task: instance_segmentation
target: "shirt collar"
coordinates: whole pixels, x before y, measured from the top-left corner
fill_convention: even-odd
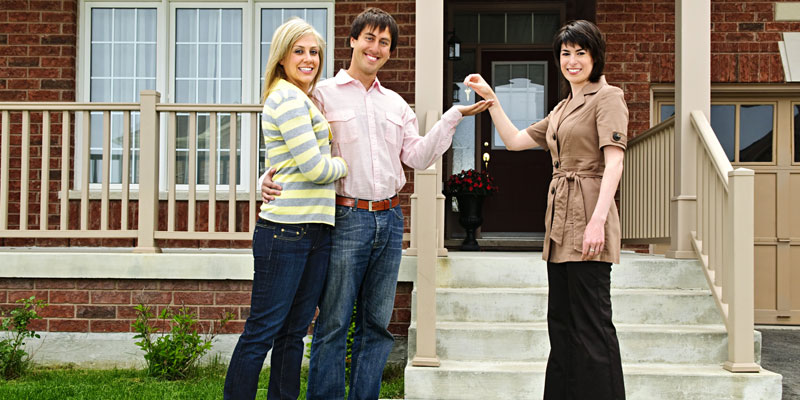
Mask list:
[[[352,82],[355,82],[360,85],[362,84],[354,78],[348,74],[346,69],[341,69],[336,75],[334,79],[337,85],[344,85],[348,84]],[[376,87],[381,93],[384,93],[384,89],[376,75],[375,81],[373,82],[372,87]]]

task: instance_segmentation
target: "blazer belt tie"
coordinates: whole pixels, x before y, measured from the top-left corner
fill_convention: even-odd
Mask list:
[[[572,217],[575,224],[574,228],[576,236],[581,238],[581,240],[575,242],[573,247],[578,251],[582,251],[582,238],[587,223],[581,183],[582,179],[575,178],[602,178],[602,172],[590,171],[570,171],[559,169],[554,169],[552,177],[556,182],[555,191],[550,193],[549,200],[554,207],[550,237],[557,244],[562,244],[566,225],[568,204],[571,206]],[[570,194],[569,187],[570,180],[575,182],[574,191]]]

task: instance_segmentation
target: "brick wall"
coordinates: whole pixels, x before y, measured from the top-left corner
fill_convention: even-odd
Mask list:
[[[235,318],[220,332],[241,334],[244,326],[244,320],[249,316],[251,281],[144,280],[80,279],[0,279],[0,311],[7,311],[14,307],[16,300],[33,296],[50,304],[40,313],[44,318],[33,322],[31,328],[39,331],[62,332],[131,332],[131,324],[136,318],[134,310],[135,305],[142,303],[152,306],[157,312],[166,307],[176,308],[183,305],[196,314],[205,329],[226,312],[231,312]],[[395,336],[407,337],[410,320],[410,310],[412,283],[398,283],[394,310],[389,329]]]
[[[597,0],[597,22],[600,28],[607,36],[607,60],[605,72],[609,83],[619,86],[624,90],[630,113],[629,129],[632,136],[649,129],[650,107],[650,83],[673,83],[675,78],[674,64],[675,38],[675,1],[659,0],[644,2],[632,2],[625,0]],[[774,1],[734,1],[712,0],[711,67],[712,82],[723,83],[779,83],[784,81],[783,70],[777,44],[781,39],[781,32],[800,31],[800,22],[774,22]]]

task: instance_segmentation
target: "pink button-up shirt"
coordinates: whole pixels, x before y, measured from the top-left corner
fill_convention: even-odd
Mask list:
[[[314,100],[330,124],[332,131],[332,155],[344,158],[349,168],[348,176],[335,182],[336,193],[343,196],[368,200],[379,200],[392,197],[400,191],[406,182],[401,162],[415,169],[426,169],[449,148],[456,127],[462,116],[456,108],[449,109],[425,136],[420,136],[415,113],[399,94],[380,85],[377,78],[368,90],[357,80],[353,78],[343,69],[333,78],[320,82],[313,94]]]

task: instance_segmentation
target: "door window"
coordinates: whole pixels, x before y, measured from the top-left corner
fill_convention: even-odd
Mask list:
[[[534,61],[530,62],[492,62],[492,81],[499,103],[505,105],[504,109],[513,125],[521,129],[541,120],[546,116],[548,108],[547,101],[547,63],[543,61]],[[491,149],[494,150],[506,148],[498,132],[492,122],[492,138]]]

